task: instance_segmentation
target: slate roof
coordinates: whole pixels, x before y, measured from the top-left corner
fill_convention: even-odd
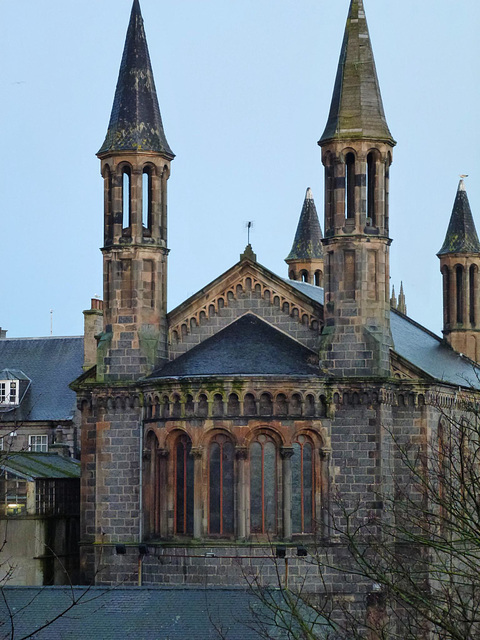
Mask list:
[[[48,337],[46,338],[14,338],[0,339],[0,369],[20,370],[32,381],[24,398],[19,407],[10,412],[2,412],[4,419],[14,413],[17,420],[32,421],[43,421],[47,420],[58,421],[68,420],[73,417],[76,398],[75,393],[67,386],[82,373],[83,357],[83,337]]]
[[[341,51],[327,126],[318,144],[334,139],[368,139],[383,140],[395,144],[386,121],[367,22],[364,9],[363,0],[351,0],[345,33]]]
[[[161,640],[259,640],[266,637],[276,640],[286,640],[291,637],[288,632],[273,625],[270,611],[251,590],[226,588],[215,588],[81,587],[13,587],[5,586],[0,601],[0,638],[19,640],[65,611],[63,616],[34,635],[36,640],[118,640],[149,640],[153,638]],[[290,623],[281,593],[278,589],[263,592],[268,600],[278,604],[279,610],[287,617],[286,626]],[[312,635],[323,639],[323,619],[319,616],[311,620]],[[13,620],[11,625],[9,610],[13,613]],[[295,621],[290,624],[295,630]]]
[[[449,224],[443,245],[437,255],[439,256],[452,253],[480,253],[480,245],[475,226],[465,186],[464,181],[460,180]]]
[[[8,452],[4,454],[0,454],[0,468],[5,469],[30,481],[37,479],[44,478],[52,479],[57,478],[80,478],[80,461],[64,457],[55,453],[23,452]]]
[[[318,304],[324,305],[324,289],[320,287],[307,283],[300,281],[296,281],[288,279],[283,279],[287,282],[293,287],[302,293],[310,298]]]
[[[480,389],[480,368],[476,367],[471,361],[460,355],[438,337],[409,318],[393,310],[391,310],[391,327],[394,344],[394,350],[405,359],[437,380],[459,386],[470,386],[476,389]]]
[[[319,375],[318,357],[315,353],[288,336],[252,314],[246,314],[219,332],[180,356],[152,374],[149,378],[161,378],[215,375]]]
[[[312,192],[308,187],[306,194],[292,248],[286,260],[286,261],[298,259],[323,259],[322,233]]]
[[[150,151],[163,154],[172,159],[174,155],[167,142],[161,117],[142,16],[138,0],[134,0],[116,90],[110,121],[106,137],[98,155],[114,151]]]

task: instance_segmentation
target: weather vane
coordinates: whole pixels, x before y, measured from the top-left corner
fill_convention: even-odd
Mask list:
[[[253,227],[254,223],[253,221],[248,221],[245,224],[246,229],[247,227],[247,244],[250,245],[250,232]]]
[[[468,174],[461,174],[460,177],[462,179],[469,177]]]

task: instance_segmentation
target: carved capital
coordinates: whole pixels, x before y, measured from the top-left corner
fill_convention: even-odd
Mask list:
[[[248,449],[245,447],[237,447],[235,451],[236,456],[237,460],[246,460],[248,457]]]
[[[332,450],[331,449],[326,447],[322,447],[321,449],[320,447],[320,458],[323,460],[329,460],[331,457]]]
[[[290,447],[282,447],[280,452],[283,459],[290,459],[294,454],[294,449]]]
[[[169,453],[171,453],[167,450],[168,449],[160,448],[156,450],[156,453],[157,457],[162,459],[166,459],[169,457]]]
[[[203,455],[203,449],[201,448],[192,448],[190,452],[190,455],[195,459],[201,459]]]

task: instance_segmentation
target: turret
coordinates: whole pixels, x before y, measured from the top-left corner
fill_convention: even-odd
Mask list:
[[[285,260],[289,268],[289,278],[293,280],[299,280],[323,287],[324,262],[323,258],[322,233],[312,192],[308,187],[306,194],[292,248],[288,256]]]
[[[389,350],[392,345],[390,326],[389,265],[389,217],[388,212],[389,168],[392,162],[392,152],[395,142],[386,123],[370,38],[362,0],[351,1],[327,125],[319,142],[325,171],[325,221],[324,225],[325,293],[325,324],[321,353],[324,365],[335,376],[390,376]]]
[[[170,173],[170,164],[174,156],[165,137],[139,2],[134,0],[124,49],[110,122],[105,140],[97,155],[101,161],[101,171],[104,181],[104,246],[102,250],[104,269],[104,330],[99,343],[97,362],[98,379],[129,380],[146,374],[167,358],[167,337],[166,316],[167,294],[167,183]]]
[[[443,281],[443,308],[444,312],[443,333],[446,340],[455,350],[478,362],[480,358],[480,301],[479,288],[480,246],[463,178],[461,179],[458,188],[449,225],[443,245],[438,254]]]

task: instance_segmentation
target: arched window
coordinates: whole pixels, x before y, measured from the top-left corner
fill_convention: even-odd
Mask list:
[[[294,270],[291,270],[289,273],[289,278],[292,280],[296,280],[296,274]]]
[[[463,304],[464,300],[463,277],[463,266],[457,265],[455,269],[456,281],[456,291],[457,313],[457,323],[462,324],[464,320],[463,319]]]
[[[169,398],[166,396],[163,397],[162,406],[162,417],[165,418],[169,418],[170,412],[170,407]]]
[[[288,405],[286,396],[281,393],[277,395],[275,402],[275,414],[279,416],[283,416],[287,415],[288,411]]]
[[[376,172],[375,154],[372,152],[367,155],[367,217],[370,218],[370,223],[373,227],[377,225],[375,207],[375,194]]]
[[[175,532],[178,534],[188,535],[193,534],[194,487],[194,461],[191,455],[191,440],[185,434],[176,440],[174,461],[175,465]]]
[[[290,414],[294,416],[299,416],[301,415],[302,405],[301,396],[298,394],[293,394],[290,401]]]
[[[313,395],[310,394],[306,396],[305,401],[305,416],[311,417],[315,415],[315,399]]]
[[[346,166],[346,184],[345,188],[346,200],[346,219],[354,219],[355,215],[355,158],[354,154],[350,152],[346,156],[345,162]]]
[[[304,436],[300,435],[293,444],[294,454],[292,458],[292,533],[312,533],[314,525],[314,484],[313,461],[313,447],[311,442]]]
[[[308,271],[304,270],[302,270],[300,274],[301,280],[303,282],[309,283],[309,276]]]
[[[271,396],[267,393],[263,393],[260,398],[260,415],[264,416],[268,416],[272,415],[273,411],[273,406]]]
[[[321,270],[316,270],[314,276],[314,282],[315,286],[319,287],[323,286],[323,274]]]
[[[142,176],[142,223],[144,228],[150,231],[152,230],[152,173],[151,168],[145,166]]]
[[[444,321],[446,325],[450,324],[451,320],[451,312],[450,307],[451,303],[450,298],[450,272],[447,266],[444,266],[442,271],[443,275],[443,288],[444,310]]]
[[[256,415],[257,413],[255,398],[252,394],[246,394],[244,400],[244,414],[247,415]]]
[[[200,394],[199,398],[198,399],[198,413],[199,417],[208,417],[208,403],[207,396],[204,394]]]
[[[131,225],[131,171],[129,167],[125,167],[122,172],[122,204],[123,220],[122,225],[123,229],[128,229]]]
[[[172,417],[177,419],[181,417],[181,403],[180,398],[176,393],[173,398],[172,413]]]
[[[110,168],[107,166],[105,170],[105,239],[105,243],[113,239],[113,223],[112,200],[112,176]]]
[[[266,435],[260,434],[250,447],[250,511],[251,533],[263,534],[276,532],[277,504],[277,451],[274,441]]]
[[[234,531],[234,447],[230,439],[223,435],[216,435],[210,444],[208,457],[209,503],[209,535],[232,535]]]
[[[477,283],[478,270],[476,265],[471,265],[469,271],[469,297],[470,295],[469,304],[469,319],[471,324],[474,325],[476,324],[475,304]]]
[[[228,415],[238,415],[240,412],[240,407],[239,400],[237,394],[233,393],[229,395],[228,402],[228,408],[227,406]]]
[[[224,408],[223,399],[221,394],[215,394],[213,401],[213,416],[216,417],[222,417],[224,414]]]

